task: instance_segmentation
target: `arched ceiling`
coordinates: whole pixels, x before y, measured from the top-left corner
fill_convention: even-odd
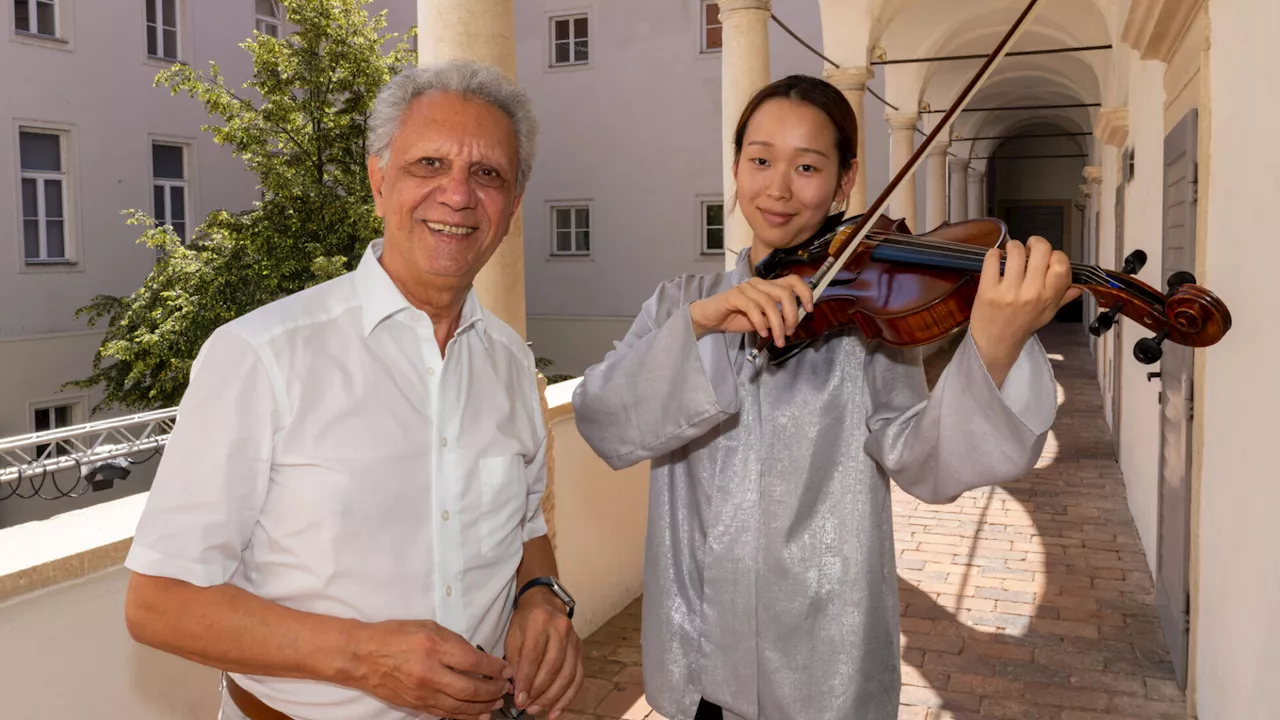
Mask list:
[[[868,2],[874,12],[868,40],[891,60],[991,53],[1026,6],[1026,0],[854,0],[866,12]],[[1010,106],[1096,103],[1104,101],[1104,89],[1114,75],[1110,52],[1094,51],[1003,58],[969,103],[968,108]],[[1012,46],[1012,51],[1100,45],[1112,43],[1116,0],[1042,0],[1040,9]],[[885,70],[887,99],[903,110],[918,108],[923,100],[933,110],[948,109],[981,66],[981,60],[972,60],[878,66]],[[949,130],[965,137],[1009,135],[1029,127],[1052,127],[1061,132],[1090,132],[1097,108],[1068,108],[1043,110],[961,113]],[[986,157],[1002,141],[990,140],[953,144],[952,155]],[[924,130],[931,129],[942,113],[922,114]]]

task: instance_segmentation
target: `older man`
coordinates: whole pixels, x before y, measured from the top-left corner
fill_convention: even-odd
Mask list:
[[[530,713],[564,710],[582,683],[581,644],[570,623],[574,601],[555,580],[556,566],[540,506],[545,483],[546,439],[532,355],[518,334],[480,306],[471,283],[507,233],[532,167],[537,126],[524,93],[494,69],[464,62],[404,72],[380,93],[370,122],[368,171],[378,214],[385,219],[384,239],[373,242],[354,272],[251,312],[218,329],[203,346],[126,564],[133,572],[126,603],[127,627],[138,641],[224,671],[223,718],[319,720],[404,720],[426,716],[478,719],[503,706],[504,691]]]

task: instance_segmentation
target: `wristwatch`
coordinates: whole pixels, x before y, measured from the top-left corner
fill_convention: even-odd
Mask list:
[[[573,598],[555,577],[545,576],[532,579],[524,584],[517,593],[513,607],[517,606],[521,596],[535,587],[544,586],[548,587],[566,606],[568,617],[572,619],[576,602]]]

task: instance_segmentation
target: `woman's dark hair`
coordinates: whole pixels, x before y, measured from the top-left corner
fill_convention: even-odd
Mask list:
[[[845,97],[831,84],[821,79],[804,75],[792,75],[771,83],[760,89],[746,105],[741,115],[734,134],[735,161],[740,155],[748,122],[755,112],[765,101],[776,98],[785,98],[809,104],[821,111],[829,118],[835,128],[838,163],[841,173],[848,170],[856,156],[857,120],[853,108]]]

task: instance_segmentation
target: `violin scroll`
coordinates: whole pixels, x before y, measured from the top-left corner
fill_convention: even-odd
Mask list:
[[[1113,326],[1117,315],[1122,314],[1154,333],[1154,337],[1138,339],[1133,350],[1135,359],[1144,364],[1153,364],[1162,358],[1162,343],[1168,340],[1187,347],[1206,347],[1217,343],[1231,327],[1231,315],[1225,304],[1212,292],[1196,284],[1194,275],[1184,270],[1171,274],[1166,284],[1168,293],[1160,293],[1135,278],[1111,273],[1104,273],[1105,281],[1081,283],[1107,310],[1102,312],[1089,327],[1091,333],[1098,337]],[[1126,271],[1132,263],[1140,267],[1146,256],[1134,260],[1132,253],[1125,263]]]

